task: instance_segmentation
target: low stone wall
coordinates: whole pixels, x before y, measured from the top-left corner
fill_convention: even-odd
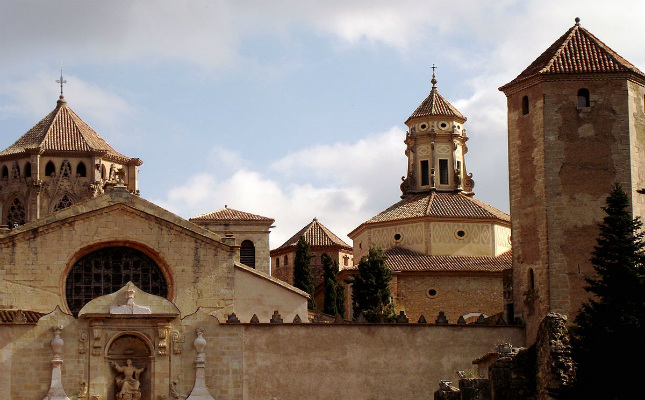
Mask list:
[[[472,369],[471,361],[494,349],[496,344],[509,342],[516,346],[524,346],[524,332],[522,327],[474,325],[372,324],[246,324],[233,326],[219,325],[221,330],[241,330],[243,343],[244,399],[354,399],[432,399],[441,379],[458,381],[456,371]]]
[[[220,400],[266,400],[275,398],[279,400],[348,399],[432,399],[441,379],[457,381],[457,370],[471,370],[473,360],[493,350],[496,344],[507,342],[517,346],[524,345],[524,328],[513,326],[408,324],[330,324],[320,323],[280,324],[262,323],[257,324],[221,323],[202,309],[182,319],[176,319],[154,331],[141,328],[142,338],[148,338],[153,347],[148,369],[142,375],[143,399],[173,398],[173,389],[184,395],[190,394],[195,380],[195,328],[202,327],[206,345],[205,382],[212,396]],[[100,331],[88,326],[88,321],[74,318],[58,310],[41,318],[37,324],[0,324],[0,381],[7,390],[9,398],[42,399],[51,385],[52,326],[63,326],[61,336],[64,341],[61,383],[70,399],[81,394],[83,381],[87,384],[86,399],[98,395],[104,400],[113,393],[115,373],[109,365],[113,358],[109,357],[111,340],[121,334],[136,334],[145,323],[106,317],[102,322]],[[169,336],[160,337],[157,330],[166,332]]]

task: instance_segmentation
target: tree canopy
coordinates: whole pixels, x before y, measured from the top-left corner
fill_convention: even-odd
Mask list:
[[[332,260],[330,256],[324,253],[321,257],[324,270],[324,303],[323,312],[332,315],[340,315],[343,319],[345,316],[345,296],[343,284],[338,283],[337,279],[337,275],[339,271],[339,265],[337,261]]]
[[[358,269],[359,273],[348,280],[348,282],[353,284],[352,301],[354,319],[358,318],[361,311],[368,322],[379,322],[392,321],[395,317],[395,313],[390,301],[391,294],[390,293],[389,284],[392,278],[391,272],[386,264],[387,257],[380,248],[371,245],[368,254],[362,257],[358,265]]]
[[[630,200],[619,184],[615,184],[603,208],[606,214],[600,227],[600,233],[591,258],[596,276],[587,278],[586,290],[593,295],[581,308],[571,329],[572,356],[576,366],[576,377],[572,386],[565,389],[561,398],[630,399],[642,398],[642,390],[638,382],[643,378],[639,366],[645,356],[645,264],[642,224],[638,218],[633,218],[630,211]]]
[[[310,244],[305,240],[304,236],[301,236],[298,241],[295,256],[293,274],[293,278],[294,286],[308,293],[310,296],[308,303],[308,309],[314,310],[316,307],[314,296],[314,280],[311,269],[311,260],[312,256],[309,252]]]

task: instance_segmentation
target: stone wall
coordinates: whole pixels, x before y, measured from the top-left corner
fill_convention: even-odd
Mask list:
[[[392,291],[397,311],[404,310],[410,320],[416,322],[422,314],[429,321],[433,321],[440,311],[444,311],[449,322],[457,323],[459,317],[470,314],[475,319],[481,314],[488,316],[499,313],[504,309],[502,275],[501,273],[469,273],[467,277],[459,273],[419,273],[407,272],[394,275],[395,285]]]
[[[206,384],[212,396],[218,399],[266,400],[274,397],[281,400],[336,398],[379,399],[430,399],[441,379],[454,379],[456,371],[470,369],[472,360],[489,351],[498,343],[510,342],[517,346],[523,345],[523,329],[519,327],[478,326],[444,326],[416,324],[269,324],[222,324],[202,309],[180,320],[176,318],[167,325],[169,336],[165,343],[155,330],[149,338],[153,346],[154,379],[151,383],[151,392],[143,394],[145,399],[171,398],[171,388],[186,396],[192,391],[195,378],[194,360],[196,352],[192,344],[196,336],[195,329],[203,326],[206,343]],[[5,389],[10,388],[9,398],[39,399],[45,397],[50,381],[52,352],[49,344],[53,336],[51,326],[63,325],[61,337],[64,341],[62,382],[67,395],[71,397],[79,392],[82,380],[89,383],[88,398],[99,393],[104,400],[107,393],[112,393],[115,374],[109,367],[106,351],[112,338],[121,333],[146,331],[147,322],[137,325],[127,319],[109,318],[103,320],[100,351],[94,351],[94,335],[83,318],[75,319],[59,311],[42,317],[38,324],[0,324],[0,366],[2,370],[0,381]]]
[[[516,313],[526,321],[529,340],[535,341],[539,322],[549,311],[574,316],[588,296],[584,289],[586,277],[594,274],[589,259],[603,214],[602,207],[613,183],[619,182],[631,197],[639,196],[635,190],[642,187],[643,161],[639,161],[637,155],[643,151],[643,88],[622,78],[597,80],[583,77],[575,81],[545,81],[508,95],[510,191],[513,236],[514,300]],[[580,88],[588,88],[590,95],[590,107],[578,107],[577,93]],[[529,113],[523,115],[521,105],[524,95],[529,98]]]

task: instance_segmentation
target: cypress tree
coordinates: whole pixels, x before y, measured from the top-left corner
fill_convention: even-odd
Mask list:
[[[310,295],[310,298],[308,302],[308,309],[313,310],[316,308],[314,296],[314,279],[311,270],[311,260],[312,256],[309,252],[310,246],[302,235],[298,240],[294,262],[293,277],[294,286],[304,291]]]
[[[337,277],[339,270],[339,265],[337,261],[331,259],[330,255],[324,254],[321,257],[324,270],[323,280],[324,278],[324,303],[323,312],[332,315],[340,315],[343,319],[345,316],[345,293],[343,285],[338,282]]]
[[[639,383],[643,373],[636,366],[641,364],[645,356],[645,294],[644,247],[641,221],[630,214],[630,200],[619,184],[615,184],[604,208],[606,215],[600,227],[600,233],[591,258],[596,277],[586,279],[587,285],[585,289],[594,296],[582,306],[571,329],[572,356],[576,366],[576,377],[572,386],[561,390],[560,398],[629,399],[643,398]]]
[[[352,303],[355,320],[359,315],[361,311],[368,322],[377,322],[392,321],[395,317],[393,308],[390,302],[390,293],[389,284],[392,278],[391,273],[385,262],[387,258],[380,248],[371,245],[368,254],[362,257],[358,265],[359,274],[349,279],[348,282],[353,284]]]

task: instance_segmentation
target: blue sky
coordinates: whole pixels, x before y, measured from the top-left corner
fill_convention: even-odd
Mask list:
[[[633,64],[645,70],[645,53],[636,31],[645,12],[645,3],[638,1],[491,1],[299,1],[0,1],[0,69],[0,147],[6,148],[55,107],[59,91],[56,81],[62,63],[67,84],[64,89],[68,105],[114,147],[127,156],[141,158],[140,195],[186,218],[225,206],[276,218],[270,244],[275,248],[315,217],[342,238],[359,224],[399,200],[400,177],[405,174],[404,122],[429,93],[432,63],[436,65],[439,92],[468,117],[467,169],[474,174],[476,197],[508,212],[508,183],[505,96],[496,89],[516,76],[580,17],[583,25]]]

